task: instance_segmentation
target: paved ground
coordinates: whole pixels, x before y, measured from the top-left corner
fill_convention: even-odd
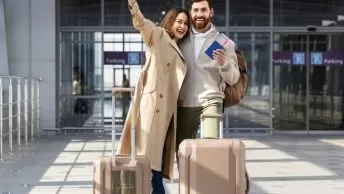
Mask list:
[[[275,137],[260,137],[245,139],[244,141],[247,147],[247,167],[252,179],[252,194],[344,194],[344,137]],[[91,194],[92,163],[97,156],[110,154],[111,146],[109,137],[93,137],[83,134],[76,135],[51,137],[51,136],[41,138],[38,144],[32,144],[28,147],[23,149],[19,152],[15,151],[13,155],[6,155],[6,160],[0,163],[0,194],[67,194],[71,193],[76,194]],[[169,194],[178,194],[178,184],[167,182],[165,184]],[[178,176],[176,173],[175,179],[177,183]]]

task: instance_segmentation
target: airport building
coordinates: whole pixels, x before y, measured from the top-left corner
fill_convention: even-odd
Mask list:
[[[112,87],[134,87],[145,60],[145,47],[138,31],[134,29],[126,0],[0,0],[0,193],[31,194],[63,194],[92,193],[93,188],[105,184],[101,181],[94,181],[94,161],[101,156],[111,156],[117,145],[111,137],[112,117],[114,112],[118,137],[121,132],[123,120],[126,116],[130,100],[127,94],[115,95],[118,109],[112,110]],[[248,63],[248,89],[240,104],[226,109],[224,115],[224,138],[238,138],[245,146],[245,166],[250,178],[250,193],[261,194],[293,194],[298,193],[309,194],[344,194],[344,97],[344,0],[213,0],[215,14],[213,22],[219,30],[235,41],[237,49],[243,53]],[[213,167],[204,161],[199,163],[202,153],[196,160],[196,154],[188,156],[189,183],[185,183],[180,177],[176,161],[174,165],[174,175],[163,183],[167,193],[174,194],[179,193],[179,187],[202,182],[194,181],[193,177],[210,179],[208,183],[235,185],[234,181],[227,181],[229,174],[243,170],[232,170],[233,165],[224,166],[232,158],[232,154],[222,155],[225,151],[216,151],[206,155],[221,166]],[[137,0],[144,15],[158,25],[169,10],[175,7],[188,7],[188,0]],[[130,191],[133,187],[122,187],[122,191]],[[234,154],[240,162],[242,154]],[[228,176],[222,176],[224,172],[229,172]],[[191,186],[189,192],[197,190]]]

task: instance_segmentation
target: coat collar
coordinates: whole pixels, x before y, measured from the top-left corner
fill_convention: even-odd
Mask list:
[[[182,53],[175,40],[173,39],[171,39],[169,43],[171,44],[169,45],[173,45],[172,46],[178,53],[183,60],[184,60],[184,57]]]
[[[183,55],[179,47],[174,39],[170,38],[170,36],[166,31],[165,29],[164,32],[167,37],[169,37],[169,43],[177,52],[183,60],[185,60]]]

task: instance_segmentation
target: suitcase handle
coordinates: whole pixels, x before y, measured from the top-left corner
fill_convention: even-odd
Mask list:
[[[116,126],[115,122],[116,104],[116,95],[117,93],[130,92],[131,94],[131,113],[132,111],[131,118],[131,133],[130,131],[131,137],[131,163],[132,163],[136,160],[135,141],[135,113],[134,98],[135,88],[131,88],[115,87],[117,88],[112,88],[112,162],[114,167],[116,165],[115,158],[116,160],[116,156],[114,146],[116,139]]]
[[[215,118],[219,119],[219,133],[220,139],[223,139],[223,114],[202,114],[200,117],[200,128],[201,126],[200,132],[201,138],[204,138],[204,126],[203,122],[205,118]]]

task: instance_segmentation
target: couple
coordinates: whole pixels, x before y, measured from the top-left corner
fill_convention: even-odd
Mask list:
[[[163,178],[172,179],[174,159],[180,143],[185,139],[195,138],[200,121],[200,114],[205,113],[222,113],[222,104],[224,97],[225,82],[231,85],[235,84],[239,78],[239,70],[233,42],[223,50],[216,50],[213,54],[213,60],[203,52],[220,34],[211,22],[214,12],[211,0],[190,0],[189,10],[178,8],[171,9],[158,27],[151,21],[143,16],[136,0],[128,0],[129,8],[132,18],[134,27],[139,30],[146,45],[146,62],[141,72],[136,88],[134,99],[135,104],[129,109],[120,142],[117,150],[117,154],[130,154],[130,141],[131,111],[135,111],[136,141],[136,150],[138,155],[145,155],[150,161],[153,175],[152,180],[153,194],[164,194]],[[204,123],[205,137],[218,137],[218,120],[206,119]]]

